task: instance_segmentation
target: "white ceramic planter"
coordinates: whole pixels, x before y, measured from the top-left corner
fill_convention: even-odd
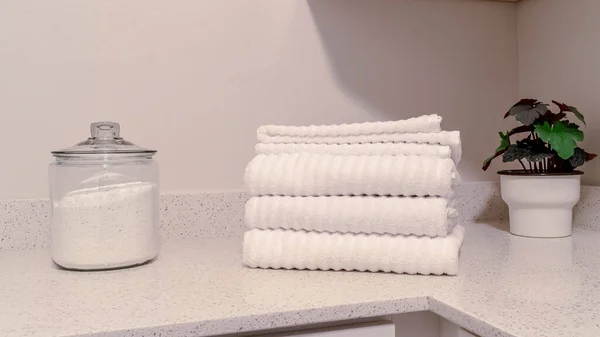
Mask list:
[[[510,232],[516,235],[529,237],[548,238],[566,237],[571,235],[572,229],[572,212],[574,206],[580,198],[580,178],[583,172],[577,171],[567,174],[528,174],[520,170],[499,171],[501,182],[501,190],[502,198],[509,205]]]

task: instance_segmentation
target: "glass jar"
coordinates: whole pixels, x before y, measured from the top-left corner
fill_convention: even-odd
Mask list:
[[[53,261],[60,266],[67,269],[86,270],[107,269],[133,266],[150,261],[157,255],[159,248],[159,236],[158,232],[159,208],[158,165],[152,158],[156,151],[142,148],[121,138],[119,124],[112,122],[91,123],[91,137],[70,148],[52,152],[56,162],[50,163],[49,172],[51,207],[51,253]]]

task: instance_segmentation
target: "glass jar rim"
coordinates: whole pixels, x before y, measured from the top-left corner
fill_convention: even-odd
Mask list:
[[[90,125],[90,137],[82,141],[71,147],[50,152],[56,157],[65,157],[87,155],[129,155],[133,154],[142,155],[154,155],[157,151],[138,146],[124,139],[120,135],[120,123],[105,121],[103,122],[95,122]]]
[[[136,152],[134,153],[130,153],[104,154],[100,153],[86,154],[69,153],[57,155],[53,155],[57,163],[71,162],[90,162],[94,161],[99,162],[132,161],[147,160],[152,160],[155,153],[144,153]]]
[[[106,151],[55,151],[51,152],[54,157],[68,158],[71,157],[94,157],[92,156],[101,157],[113,156],[120,157],[133,157],[137,156],[142,157],[153,156],[158,151],[152,150],[122,150],[114,151],[108,150]]]

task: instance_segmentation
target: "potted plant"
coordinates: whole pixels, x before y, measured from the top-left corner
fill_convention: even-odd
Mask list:
[[[492,160],[502,155],[503,162],[518,161],[522,168],[518,170],[503,170],[498,172],[501,179],[501,193],[503,200],[509,205],[510,232],[516,235],[531,237],[564,237],[572,235],[572,210],[580,196],[580,177],[584,173],[575,169],[597,156],[578,147],[578,143],[584,139],[584,135],[577,124],[570,122],[566,117],[573,115],[585,126],[584,116],[574,107],[555,101],[551,101],[559,108],[557,113],[551,111],[547,105],[535,99],[522,99],[511,107],[504,117],[514,116],[520,125],[505,133],[499,131],[500,143],[494,154],[483,162],[483,171],[487,170]],[[512,141],[511,136],[523,136],[518,140]]]

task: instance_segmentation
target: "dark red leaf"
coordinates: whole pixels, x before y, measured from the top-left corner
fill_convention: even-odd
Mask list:
[[[567,116],[564,112],[560,112],[557,114],[554,113],[549,110],[544,115],[540,116],[538,120],[543,123],[543,122],[548,121],[551,125]]]
[[[532,125],[522,125],[513,129],[508,132],[508,136],[510,136],[518,133],[529,132],[533,131],[534,129]]]
[[[561,112],[557,114],[556,113],[553,119],[551,120],[552,122],[553,123],[562,119],[566,117],[566,114],[563,112]]]
[[[505,149],[504,149],[495,153],[495,154],[482,168],[483,171],[486,171],[489,167],[493,159],[501,155],[505,152],[506,152],[507,148]]]
[[[513,105],[511,108],[513,107],[520,106],[524,105],[532,107],[539,102],[535,99],[525,98],[523,99],[522,99]],[[504,119],[506,119],[510,114],[510,110],[504,115]]]
[[[537,99],[525,98],[523,99],[520,100],[520,101],[513,105],[513,107],[515,106],[524,105],[528,105],[532,106],[538,102],[538,100]]]
[[[598,156],[596,154],[590,153],[585,152],[585,160],[586,162],[591,160],[595,158],[596,157]]]
[[[571,111],[571,110],[568,105],[567,105],[563,103],[558,102],[554,100],[552,100],[552,103],[558,106],[561,112],[564,111]]]

